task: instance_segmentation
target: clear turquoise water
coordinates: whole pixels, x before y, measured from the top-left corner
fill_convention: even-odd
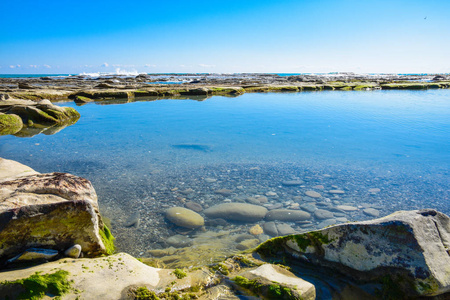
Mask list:
[[[163,217],[164,208],[179,204],[181,195],[171,189],[194,188],[195,194],[187,198],[206,207],[221,202],[224,198],[213,193],[216,188],[229,188],[236,192],[231,198],[232,202],[246,196],[274,191],[281,196],[270,201],[284,205],[305,191],[320,183],[330,190],[333,185],[346,191],[345,196],[328,198],[333,205],[344,204],[360,207],[360,211],[345,214],[348,221],[371,218],[362,212],[364,205],[378,209],[382,216],[399,209],[435,208],[450,214],[450,90],[425,91],[315,92],[293,93],[245,94],[237,98],[213,97],[204,101],[184,100],[145,101],[112,105],[87,104],[78,108],[72,103],[60,104],[75,107],[82,114],[79,122],[54,135],[38,135],[32,138],[0,137],[0,157],[16,160],[42,172],[64,171],[85,177],[92,181],[99,195],[99,203],[104,214],[113,220],[113,229],[118,237],[119,248],[138,255],[150,248],[167,246],[162,240],[175,232]],[[144,225],[134,233],[123,227],[126,217],[134,211],[140,211]],[[281,186],[281,181],[295,177],[305,180],[305,187],[290,188]],[[207,176],[219,179],[211,188],[202,180]],[[381,192],[375,195],[368,194],[368,188],[380,188]],[[313,227],[321,227],[320,220],[313,220]],[[291,224],[294,229],[302,230],[295,224]]]

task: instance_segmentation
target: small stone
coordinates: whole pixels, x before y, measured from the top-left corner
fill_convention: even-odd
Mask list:
[[[333,190],[329,190],[328,193],[335,194],[342,194],[346,193],[342,190],[335,189]]]
[[[311,188],[318,189],[324,189],[324,186],[322,185],[316,185]]]
[[[194,190],[191,188],[189,188],[182,191],[179,191],[181,194],[186,195],[193,193],[194,193]]]
[[[316,209],[317,211],[317,208],[315,204],[311,203],[304,203],[306,204],[302,204],[300,207],[304,210],[308,212],[313,213]]]
[[[298,221],[307,220],[311,218],[311,216],[309,213],[299,210],[277,209],[276,210],[272,210],[268,212],[265,218],[268,221],[272,221],[276,220],[283,221]]]
[[[265,233],[270,236],[274,237],[278,236],[278,232],[277,227],[275,223],[276,222],[267,222],[263,224],[264,233]]]
[[[330,219],[334,217],[334,214],[331,212],[326,210],[320,209],[318,209],[314,211],[314,216],[318,219]]]
[[[201,212],[203,209],[201,205],[197,203],[192,201],[189,201],[185,203],[185,207],[196,212]]]
[[[296,232],[291,226],[285,223],[279,223],[281,224],[276,224],[278,232],[278,235],[284,236],[285,235],[295,234]]]
[[[270,191],[264,194],[269,197],[277,197],[278,196],[277,193],[273,192],[274,191]]]
[[[382,189],[376,188],[371,188],[367,191],[370,193],[379,193],[381,190]]]
[[[81,253],[82,249],[81,245],[77,244],[74,245],[66,250],[64,253],[65,256],[67,257],[76,258],[74,259],[79,258],[79,257]]]
[[[237,236],[236,235],[235,242],[238,243],[239,243],[245,240],[251,239],[255,239],[255,237],[253,235],[249,234],[241,234]]]
[[[304,183],[302,180],[288,180],[286,181],[282,181],[282,185],[287,186],[298,186]]]
[[[369,216],[374,217],[379,217],[380,213],[379,211],[373,208],[365,208],[364,210],[363,208],[363,213]]]
[[[283,207],[284,206],[280,203],[277,203],[273,204],[265,205],[265,207],[269,210],[279,209]]]
[[[245,240],[236,245],[236,248],[239,250],[243,251],[249,249],[254,248],[259,244],[259,240],[258,239],[254,239],[248,240],[250,239],[246,240]]]
[[[125,223],[125,227],[131,227],[135,226],[136,228],[139,227],[140,223],[140,212],[138,211],[132,214],[132,215],[128,217]]]
[[[223,188],[225,189],[220,189],[215,191],[216,194],[219,194],[223,196],[227,196],[226,197],[231,195],[234,192],[231,190],[227,189]]]
[[[166,212],[166,218],[173,223],[179,226],[192,229],[200,227],[204,225],[204,221],[203,217],[194,211],[186,208],[180,207],[171,207]]]
[[[320,198],[321,196],[321,194],[317,192],[313,191],[307,191],[306,190],[305,195],[310,197],[313,198]]]
[[[208,178],[210,177],[204,179],[204,181],[208,183],[213,183],[217,181],[217,179],[213,178]]]
[[[258,224],[256,225],[255,225],[249,229],[250,234],[254,235],[258,235],[263,233],[263,228]]]
[[[336,207],[336,208],[344,211],[357,211],[358,209],[358,208],[353,206],[347,205],[339,205],[337,206]]]
[[[183,235],[178,235],[180,234],[169,237],[166,241],[167,244],[176,248],[178,248],[187,247],[192,245],[192,240],[189,238]]]

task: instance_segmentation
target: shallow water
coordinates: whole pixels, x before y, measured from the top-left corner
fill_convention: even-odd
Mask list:
[[[401,209],[434,208],[450,214],[450,90],[427,91],[315,92],[293,93],[245,94],[237,98],[213,97],[204,101],[182,100],[163,100],[112,105],[87,104],[76,108],[81,114],[79,122],[52,136],[38,135],[32,138],[0,137],[0,157],[16,160],[42,172],[67,172],[91,179],[98,194],[102,214],[110,219],[119,250],[138,256],[150,256],[148,250],[166,248],[175,244],[167,242],[168,237],[181,233],[189,238],[190,248],[181,250],[170,248],[171,259],[166,259],[165,263],[172,266],[204,260],[212,261],[237,251],[237,242],[250,237],[244,236],[254,224],[208,223],[204,230],[189,232],[176,227],[164,219],[164,210],[172,206],[183,206],[188,202],[194,202],[204,208],[226,201],[243,202],[256,195],[267,195],[269,208],[279,207],[295,209],[318,208],[331,212],[334,216],[324,219],[313,216],[308,222],[286,223],[297,233],[341,222],[370,219],[367,208],[373,209],[382,216]],[[298,186],[283,186],[282,181],[300,178],[304,183]],[[132,215],[139,216],[139,226],[128,227]],[[223,188],[233,190],[229,197],[214,192]],[[304,194],[310,190],[320,193],[321,198],[311,198]],[[328,193],[334,189],[343,190],[344,194]],[[351,206],[355,210],[343,210],[339,205]],[[255,236],[260,241],[266,239],[266,235]],[[73,103],[60,104],[75,107]]]

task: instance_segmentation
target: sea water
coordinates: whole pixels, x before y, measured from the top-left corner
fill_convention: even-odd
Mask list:
[[[183,261],[195,265],[195,260],[215,260],[238,251],[236,245],[249,236],[249,229],[257,224],[264,226],[264,221],[253,223],[219,222],[208,220],[204,229],[191,231],[176,227],[163,217],[168,207],[196,205],[199,210],[224,202],[247,202],[256,196],[266,197],[265,205],[268,209],[281,208],[308,210],[313,217],[307,222],[285,222],[293,232],[304,232],[337,223],[370,219],[400,210],[431,208],[450,214],[450,90],[415,91],[319,92],[247,94],[237,97],[212,97],[203,101],[187,100],[160,100],[104,105],[100,102],[80,106],[67,102],[59,105],[75,107],[82,116],[77,123],[53,135],[37,135],[31,138],[0,136],[0,157],[18,161],[40,172],[67,172],[90,179],[98,193],[100,210],[110,222],[119,250],[147,258],[153,250],[191,246],[192,252],[203,251],[197,258],[174,259],[165,263],[171,266],[182,265]],[[315,208],[333,213],[327,218],[320,218],[314,215]],[[302,180],[303,184],[295,186],[282,185],[285,180]],[[260,242],[271,236],[265,233],[252,238]],[[308,190],[321,194],[319,199],[305,195]],[[229,195],[215,193],[221,189],[232,190]],[[140,218],[135,226],[129,227],[132,217]],[[341,190],[344,194],[332,194],[329,190]]]

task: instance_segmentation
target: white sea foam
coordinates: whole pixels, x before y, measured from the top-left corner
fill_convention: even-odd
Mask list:
[[[117,69],[116,67],[115,72],[94,72],[88,73],[84,72],[79,74],[79,75],[89,77],[95,78],[99,77],[110,76],[127,76],[125,77],[131,76],[135,76],[139,75],[138,71],[136,70],[132,70],[130,71],[118,68]]]

